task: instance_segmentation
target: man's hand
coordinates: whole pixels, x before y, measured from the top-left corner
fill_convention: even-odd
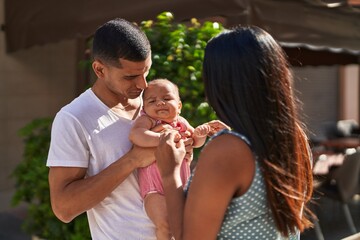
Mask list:
[[[151,164],[155,160],[155,156],[154,153],[156,148],[154,147],[141,147],[134,145],[133,144],[133,148],[128,152],[129,157],[130,156],[135,167],[135,168],[144,167],[145,167]]]

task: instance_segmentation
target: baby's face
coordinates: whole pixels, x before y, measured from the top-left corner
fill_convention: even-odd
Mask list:
[[[147,114],[151,117],[155,119],[164,121],[170,123],[174,121],[177,117],[180,112],[181,108],[181,102],[177,93],[177,90],[172,84],[164,82],[159,82],[154,84],[149,85],[147,89],[145,90],[143,98],[144,100],[144,109]]]

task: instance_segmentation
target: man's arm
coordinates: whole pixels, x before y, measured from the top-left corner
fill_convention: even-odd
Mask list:
[[[96,175],[90,177],[84,178],[86,173],[86,168],[70,167],[50,167],[49,175],[49,179],[51,203],[54,214],[62,221],[67,223],[74,219],[74,218],[87,210],[92,208],[106,197],[134,171],[137,167],[145,167],[154,161],[154,148],[142,148],[135,146],[129,152],[102,171]]]

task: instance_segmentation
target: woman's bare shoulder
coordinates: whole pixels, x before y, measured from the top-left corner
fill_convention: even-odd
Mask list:
[[[205,171],[212,172],[216,172],[217,177],[226,179],[236,187],[236,195],[240,195],[248,189],[251,184],[255,171],[255,156],[247,143],[242,139],[231,134],[223,134],[212,139],[202,150],[198,163],[200,169],[202,164],[207,166],[203,167]]]

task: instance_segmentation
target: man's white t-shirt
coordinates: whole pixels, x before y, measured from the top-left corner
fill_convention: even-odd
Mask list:
[[[98,99],[90,88],[59,111],[54,120],[52,128],[50,148],[46,166],[80,167],[87,168],[87,176],[94,176],[129,151],[132,145],[128,138],[131,127],[134,121],[123,118],[119,116]],[[116,240],[120,239],[137,240],[145,240],[156,239],[155,234],[155,227],[147,216],[143,207],[143,203],[140,195],[136,172],[132,172],[113,192],[97,205],[93,208],[87,211],[88,218],[92,239],[97,240]]]

